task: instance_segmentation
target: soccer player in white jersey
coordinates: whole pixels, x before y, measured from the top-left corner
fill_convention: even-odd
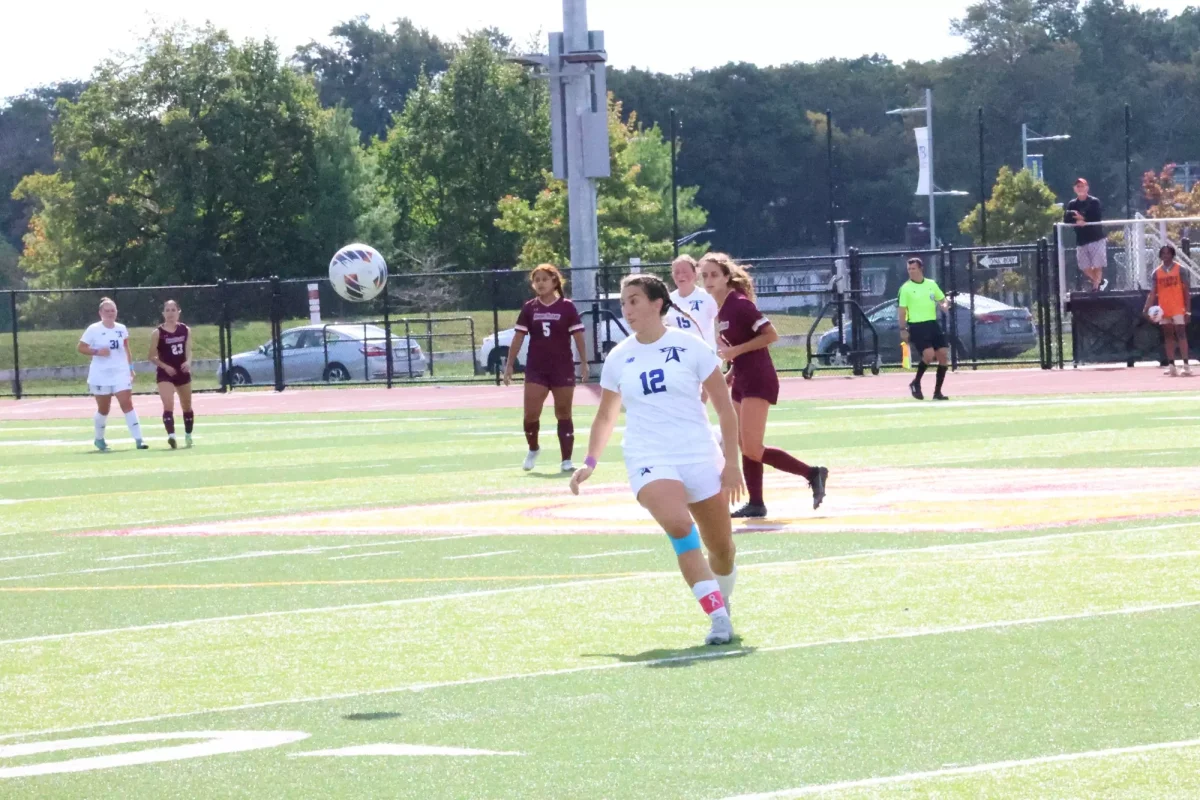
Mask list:
[[[631,487],[639,503],[646,508],[670,538],[683,576],[710,620],[711,629],[705,644],[728,644],[734,636],[727,603],[736,579],[735,551],[729,507],[744,491],[738,452],[737,420],[717,355],[691,334],[665,327],[662,316],[675,312],[665,282],[650,274],[629,275],[622,283],[621,302],[623,315],[635,334],[618,344],[606,357],[601,377],[602,399],[591,429],[585,466],[574,473],[570,486],[573,493],[592,475],[610,437],[623,404],[626,410],[624,456]],[[715,439],[699,392],[704,385],[720,420],[725,453]],[[709,552],[707,561],[701,551],[701,541]]]
[[[716,347],[715,322],[719,307],[715,300],[698,284],[698,263],[692,256],[686,254],[675,259],[671,268],[672,278],[677,288],[670,293],[670,300],[675,310],[667,313],[664,319],[666,325],[700,336],[715,353]]]
[[[129,334],[126,326],[116,321],[118,310],[114,301],[106,297],[100,301],[99,312],[100,322],[94,323],[86,329],[77,346],[78,353],[91,356],[88,378],[89,391],[95,398],[97,410],[94,416],[95,447],[102,452],[108,450],[105,438],[105,429],[112,398],[116,396],[131,435],[140,451],[149,448],[143,441],[139,420],[132,401],[132,385],[134,376],[129,346]]]

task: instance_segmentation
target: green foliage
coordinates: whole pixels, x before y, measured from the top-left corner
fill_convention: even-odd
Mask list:
[[[622,106],[609,95],[608,118],[611,176],[598,182],[597,197],[600,261],[605,264],[626,263],[633,256],[649,261],[669,260],[673,253],[673,228],[671,198],[670,148],[657,125],[647,128],[640,125],[635,113],[622,122]],[[569,234],[567,222],[567,186],[544,171],[544,188],[532,202],[513,196],[506,197],[499,203],[500,217],[495,221],[498,228],[521,235],[522,244],[519,268],[526,268],[544,262],[566,265],[569,261]],[[686,232],[702,228],[707,221],[707,213],[696,204],[697,187],[681,187],[678,192],[680,230]]]
[[[533,197],[539,187],[541,167],[549,162],[549,115],[547,86],[506,60],[505,42],[493,32],[483,31],[464,38],[447,72],[436,79],[422,76],[386,142],[377,146],[399,217],[394,238],[409,251],[441,254],[442,261],[460,270],[514,263],[519,245],[515,236],[493,226],[499,198],[510,195]]]
[[[238,46],[212,26],[198,30],[176,28],[151,34],[134,64],[109,62],[101,66],[77,102],[61,102],[61,116],[54,130],[59,170],[53,177],[34,175],[19,184],[17,195],[37,199],[40,209],[31,226],[23,265],[34,285],[128,285],[319,274],[337,245],[369,234],[376,248],[389,253],[388,220],[375,210],[381,191],[373,161],[360,147],[345,114],[321,109],[310,81],[283,66],[273,43],[248,41]]]
[[[324,44],[312,41],[298,49],[294,59],[304,72],[314,76],[321,103],[325,106],[343,106],[351,110],[354,125],[366,142],[372,137],[386,138],[394,115],[400,113],[410,92],[415,89],[422,74],[439,74],[448,67],[451,50],[426,30],[417,28],[408,18],[397,19],[392,30],[371,27],[366,15],[339,24],[329,31],[334,43]]]
[[[1016,173],[1006,166],[1000,169],[990,197],[986,202],[988,244],[1020,244],[1033,242],[1052,233],[1054,224],[1061,221],[1062,212],[1057,208],[1055,194],[1027,169]],[[981,243],[981,229],[980,208],[978,204],[959,224],[960,231],[972,237],[976,243]]]

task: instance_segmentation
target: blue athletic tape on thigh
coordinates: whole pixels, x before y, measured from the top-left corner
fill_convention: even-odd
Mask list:
[[[673,547],[678,556],[691,551],[700,549],[701,545],[700,538],[697,526],[694,523],[690,532],[687,536],[680,538],[669,537]]]

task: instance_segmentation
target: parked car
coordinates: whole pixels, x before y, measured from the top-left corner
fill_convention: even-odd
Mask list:
[[[303,326],[284,331],[280,339],[284,381],[290,383],[323,381],[330,382],[387,380],[387,338],[385,329],[374,325],[336,324]],[[229,372],[229,383],[235,385],[273,384],[275,379],[273,342],[268,342],[257,349],[232,356]],[[393,379],[422,378],[426,369],[426,361],[419,345],[414,339],[392,335]],[[223,365],[218,370],[218,380],[223,377]]]
[[[969,295],[960,293],[953,300],[959,357],[967,360],[1013,358],[1037,346],[1037,330],[1029,309],[1013,307],[989,297],[975,295],[975,352],[971,351],[971,301]],[[883,363],[898,363],[901,358],[897,300],[891,300],[867,310],[867,316],[878,334],[880,356]],[[843,365],[847,363],[854,326],[849,316],[844,327],[846,345],[839,345],[836,327],[824,333],[817,342],[817,359],[823,365]],[[947,313],[939,312],[940,321],[948,339],[951,335]],[[864,329],[863,349],[870,349],[872,342],[870,332]]]
[[[615,345],[630,335],[628,323],[622,317],[619,295],[606,295],[596,301],[595,308],[590,300],[581,302],[580,314],[584,324],[590,329],[594,325],[603,353],[607,354]],[[498,335],[499,347],[496,346],[497,336],[484,337],[476,355],[476,364],[490,374],[503,369],[515,334],[515,328],[500,330]],[[525,337],[514,365],[515,371],[523,371],[527,358],[529,338]]]

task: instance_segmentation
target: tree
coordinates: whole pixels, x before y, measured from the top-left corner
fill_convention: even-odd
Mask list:
[[[448,66],[450,49],[426,30],[418,28],[407,18],[397,19],[392,30],[371,27],[366,15],[336,25],[330,32],[335,41],[330,46],[312,41],[297,49],[294,59],[304,72],[314,77],[321,103],[326,106],[344,106],[351,111],[354,126],[360,131],[364,142],[373,137],[386,138],[394,116],[402,111],[408,95],[417,85],[422,73],[433,75],[443,72]]]
[[[1046,184],[1038,179],[1027,169],[1014,173],[1008,166],[1000,168],[990,196],[986,203],[989,244],[1028,244],[1052,233],[1054,224],[1061,221],[1061,212],[1056,205],[1056,197]],[[959,224],[960,231],[979,242],[981,238],[980,209],[977,205]]]
[[[37,199],[39,209],[27,238],[23,267],[37,285],[120,285],[310,275],[324,271],[329,254],[348,239],[369,237],[378,250],[390,252],[389,219],[374,212],[381,189],[374,163],[360,147],[347,114],[321,109],[310,81],[284,66],[271,42],[233,43],[227,34],[210,26],[199,30],[176,28],[151,34],[134,64],[104,63],[77,103],[63,102],[54,133],[59,172],[24,178],[17,196]]]
[[[69,82],[39,88],[8,100],[6,105],[0,109],[0,236],[15,248],[19,248],[33,210],[31,202],[14,200],[10,195],[23,177],[36,171],[49,172],[54,170],[54,154],[51,130],[57,115],[56,103],[59,98],[77,100],[85,85],[81,83]]]
[[[651,261],[668,261],[673,253],[673,227],[671,201],[670,149],[657,126],[643,129],[634,113],[622,122],[622,106],[609,95],[608,118],[611,177],[598,181],[597,196],[600,259],[603,264],[626,263],[632,256]],[[544,188],[532,202],[511,195],[500,201],[497,227],[520,235],[522,241],[519,268],[527,268],[542,262],[569,265],[569,234],[567,222],[567,186],[544,171]],[[680,228],[684,232],[699,229],[706,225],[707,213],[695,203],[697,187],[681,187],[678,192]]]
[[[534,197],[540,182],[540,169],[549,162],[549,115],[547,86],[505,59],[507,52],[497,49],[494,34],[484,31],[465,37],[445,74],[437,78],[422,76],[386,142],[377,146],[398,211],[395,241],[413,252],[436,252],[459,270],[485,268],[495,264],[512,265],[518,250],[517,237],[493,226],[497,200],[507,195]]]
[[[967,8],[965,16],[952,22],[950,31],[968,40],[975,54],[995,54],[1010,65],[1026,54],[1049,47],[1051,43],[1065,41],[1077,32],[1079,26],[1078,13],[1078,0],[980,0]]]

